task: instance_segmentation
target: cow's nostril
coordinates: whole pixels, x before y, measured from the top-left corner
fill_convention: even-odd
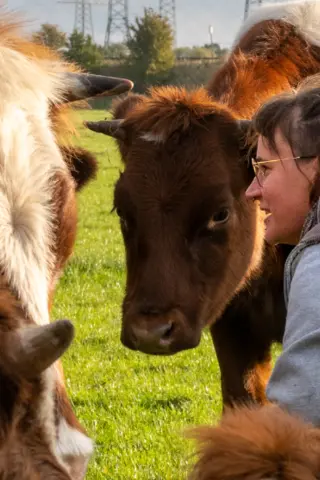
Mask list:
[[[163,334],[161,338],[165,340],[168,340],[171,336],[174,330],[174,324],[171,322],[168,323],[168,324],[164,326],[164,329]]]

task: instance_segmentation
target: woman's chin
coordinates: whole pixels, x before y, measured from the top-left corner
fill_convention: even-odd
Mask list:
[[[272,223],[273,223],[271,218],[269,216],[265,221],[265,231],[264,236],[265,240],[268,244],[273,245],[277,243],[279,243],[279,241],[277,233],[273,227]]]

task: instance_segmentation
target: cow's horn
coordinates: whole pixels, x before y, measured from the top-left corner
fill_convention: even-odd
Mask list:
[[[44,326],[26,327],[3,335],[4,344],[1,348],[0,359],[3,366],[9,373],[28,379],[31,379],[37,376],[62,356],[72,342],[74,335],[74,328],[71,322],[67,320],[61,320]]]
[[[86,99],[91,97],[102,96],[109,96],[118,95],[130,91],[133,87],[133,82],[127,79],[114,77],[90,74],[74,73],[69,72],[64,74],[66,78],[66,84],[67,86],[63,101],[67,103],[69,102]]]
[[[109,120],[99,121],[95,122],[89,121],[84,122],[84,125],[89,129],[95,132],[104,134],[115,138],[121,140],[125,140],[126,136],[126,130],[121,126],[124,120],[118,119],[114,120]]]

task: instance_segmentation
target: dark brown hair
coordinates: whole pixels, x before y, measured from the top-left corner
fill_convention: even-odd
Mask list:
[[[302,162],[310,161],[317,156],[319,160],[320,150],[320,87],[311,88],[306,84],[293,92],[277,95],[263,105],[257,112],[253,119],[253,128],[255,132],[265,138],[270,148],[277,154],[279,154],[275,139],[276,132],[279,131],[284,139],[289,145],[293,153],[294,157],[304,157],[296,161],[297,167]],[[315,182],[311,185],[310,200],[312,202],[319,198],[320,192],[320,167]]]

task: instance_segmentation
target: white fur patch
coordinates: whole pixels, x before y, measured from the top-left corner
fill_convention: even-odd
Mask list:
[[[234,45],[236,45],[241,37],[253,26],[261,21],[281,19],[297,27],[298,30],[302,36],[312,44],[320,46],[320,1],[314,0],[309,1],[301,0],[291,0],[290,2],[272,3],[265,3],[260,6],[256,6],[250,9],[249,16],[243,24],[236,38]]]
[[[49,101],[57,101],[63,88],[57,74],[48,72],[41,68],[41,64],[28,59],[18,52],[0,44],[0,92],[1,96],[0,109],[0,264],[10,285],[14,288],[24,308],[37,324],[48,324],[48,283],[50,268],[52,261],[51,245],[52,239],[52,208],[51,202],[53,185],[51,180],[54,172],[67,168],[55,142],[48,116]]]
[[[165,143],[165,138],[163,134],[155,134],[151,132],[147,132],[143,134],[142,134],[140,138],[147,142],[155,143],[159,144],[161,143]]]
[[[65,419],[61,418],[58,429],[57,452],[58,457],[64,459],[71,457],[76,457],[80,456],[88,458],[92,455],[94,448],[92,440],[84,434],[68,425]]]
[[[42,430],[45,435],[52,452],[54,455],[56,442],[55,441],[55,430],[54,407],[55,409],[54,400],[55,378],[56,377],[54,368],[50,367],[43,372],[41,377],[43,386],[39,403],[38,416],[38,423],[42,426]]]

